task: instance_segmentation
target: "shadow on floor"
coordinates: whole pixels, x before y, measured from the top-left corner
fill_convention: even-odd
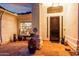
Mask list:
[[[16,54],[16,56],[31,56],[33,55],[29,53],[28,48],[26,48],[21,50],[20,49],[19,53]]]

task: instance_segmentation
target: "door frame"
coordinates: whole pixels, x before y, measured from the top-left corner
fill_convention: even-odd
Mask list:
[[[58,19],[58,31],[59,33],[56,35],[59,35],[58,38],[59,43],[60,41],[60,16],[55,16],[51,17],[53,16],[50,17],[50,21],[53,20],[52,18],[51,20],[51,18],[55,17],[53,18],[57,17]],[[49,36],[51,37],[51,35]],[[49,39],[51,40],[51,38]],[[50,23],[51,23],[52,22],[50,22]],[[51,26],[50,27],[51,29]],[[51,33],[50,32],[50,34],[51,34]]]
[[[54,15],[56,16],[52,15],[54,16],[47,16],[47,29],[48,27],[47,32],[47,37],[50,41],[50,17],[54,17],[59,16],[59,25],[60,23],[59,27],[59,31],[60,29],[59,34],[60,35],[59,38],[60,42],[61,42],[63,35],[63,16],[61,15]]]

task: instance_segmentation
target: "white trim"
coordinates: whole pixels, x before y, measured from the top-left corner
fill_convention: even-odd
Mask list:
[[[59,13],[49,13],[46,15],[50,17],[51,16],[63,16],[63,12]]]
[[[65,35],[65,38],[68,44],[72,49],[76,51],[77,49],[77,40],[79,40],[68,35]]]
[[[4,10],[0,8],[0,11],[3,11],[12,15],[17,16],[17,14],[12,13],[8,11]]]

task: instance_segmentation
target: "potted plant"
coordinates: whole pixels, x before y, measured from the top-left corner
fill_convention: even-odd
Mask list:
[[[16,42],[16,34],[13,34],[13,41]]]
[[[21,41],[22,39],[22,35],[18,35],[18,40]]]
[[[65,37],[66,36],[62,37],[61,44],[65,44]]]

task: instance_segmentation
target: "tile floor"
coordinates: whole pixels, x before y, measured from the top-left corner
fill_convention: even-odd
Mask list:
[[[73,50],[68,46],[63,45],[60,43],[53,42],[55,43],[53,43],[49,41],[44,41],[43,44],[42,48],[39,50],[37,50],[35,54],[32,55],[35,56],[75,56],[75,54]],[[16,41],[18,42],[14,42],[4,45],[0,46],[0,56],[32,56],[29,52],[27,46],[28,46],[28,42],[26,41]],[[70,49],[70,51],[67,51],[66,48]]]

